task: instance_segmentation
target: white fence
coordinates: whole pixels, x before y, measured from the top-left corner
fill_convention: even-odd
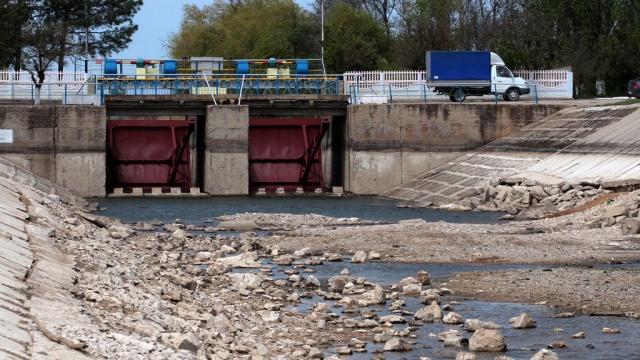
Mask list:
[[[42,100],[58,100],[62,99],[67,95],[87,95],[88,87],[83,87],[90,75],[85,73],[53,72],[47,72],[45,76],[45,80],[41,88],[40,96]],[[29,72],[23,71],[19,72],[11,71],[0,71],[0,99],[18,99],[22,100],[27,99],[33,99],[35,91],[35,86],[33,81]]]
[[[537,85],[538,91],[538,97],[543,98],[570,99],[573,97],[573,72],[566,70],[543,70],[533,71],[521,70],[519,71],[513,71],[515,75],[523,78],[527,83]]]
[[[431,98],[446,98],[445,96],[437,95],[427,86],[425,71],[394,71],[392,72],[350,72],[344,74],[344,94],[349,95],[357,95],[359,103],[375,102],[379,103],[396,100],[415,100],[426,101]],[[532,93],[522,98],[534,98],[536,90],[538,98],[547,99],[569,99],[573,97],[573,73],[567,70],[546,70],[542,71],[515,71],[516,76],[523,77],[532,87]]]

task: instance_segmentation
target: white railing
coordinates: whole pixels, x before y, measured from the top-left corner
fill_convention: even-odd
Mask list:
[[[345,87],[345,95],[357,88],[360,96],[382,96],[380,89],[384,89],[398,99],[407,100],[424,100],[425,93],[424,88],[427,84],[425,71],[394,71],[390,72],[350,72],[344,74]],[[573,97],[573,75],[571,71],[565,70],[553,70],[531,71],[513,71],[516,75],[526,80],[529,85],[535,85],[538,97],[544,99],[557,98],[564,98],[569,99]],[[429,91],[429,97],[436,96]],[[534,93],[522,97],[534,96]],[[397,88],[401,91],[393,91]]]
[[[70,85],[77,84],[81,84],[85,82],[88,76],[86,73],[52,72],[46,72],[44,84],[65,84]],[[21,84],[25,84],[29,85],[34,83],[29,72],[25,71],[16,72],[12,71],[0,71],[0,85],[4,85],[8,83]]]

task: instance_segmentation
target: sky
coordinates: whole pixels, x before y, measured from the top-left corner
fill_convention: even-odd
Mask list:
[[[177,33],[180,27],[183,13],[182,9],[184,4],[194,4],[201,8],[205,5],[213,4],[214,0],[145,0],[139,12],[134,17],[133,22],[139,26],[138,30],[133,36],[128,48],[109,57],[115,59],[133,59],[142,58],[151,60],[168,58],[168,51],[163,47],[162,43],[167,41],[171,33]],[[308,0],[296,0],[296,2],[307,8]]]

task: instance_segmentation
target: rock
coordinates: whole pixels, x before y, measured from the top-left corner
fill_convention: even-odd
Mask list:
[[[354,255],[351,260],[352,263],[364,263],[366,260],[366,255],[364,251],[360,250],[354,254]]]
[[[446,342],[448,338],[449,339],[458,339],[465,338],[463,334],[459,331],[454,329],[450,329],[450,330],[445,331],[437,335],[438,341]]]
[[[476,331],[469,341],[469,350],[473,352],[493,352],[506,351],[507,347],[504,340],[504,336],[496,330],[480,329]]]
[[[237,250],[235,248],[225,244],[220,247],[220,250],[225,254],[233,254],[237,253]]]
[[[444,343],[444,347],[447,348],[461,349],[468,348],[469,344],[469,340],[463,337],[449,337],[445,339]]]
[[[465,329],[468,331],[472,332],[476,331],[481,328],[486,329],[501,329],[502,327],[492,322],[483,322],[477,319],[467,319],[465,322]]]
[[[215,227],[219,230],[244,231],[253,230],[259,230],[260,228],[255,222],[251,221],[223,221]]]
[[[394,336],[394,332],[393,330],[389,330],[383,332],[379,334],[375,334],[374,337],[373,342],[376,343],[385,343],[392,339]]]
[[[455,359],[458,360],[477,360],[477,358],[475,354],[467,352],[458,352]]]
[[[555,341],[547,345],[547,348],[551,349],[566,348],[569,346],[565,343],[561,341]]]
[[[610,206],[608,207],[607,207],[603,216],[603,217],[608,218],[614,218],[620,216],[627,216],[629,209],[623,206]]]
[[[524,313],[523,312],[520,316],[510,319],[509,322],[511,323],[511,327],[517,329],[521,329],[534,328],[536,327],[536,323],[528,314]]]
[[[532,360],[560,360],[560,359],[557,354],[550,350],[544,349],[542,349],[534,355],[531,359]]]
[[[220,263],[225,263],[232,267],[237,268],[259,268],[263,266],[262,262],[256,261],[257,255],[253,252],[249,253],[244,253],[239,255],[226,257],[215,260]]]
[[[339,355],[352,355],[353,353],[353,352],[350,348],[345,346],[346,347],[337,347],[336,349],[336,353]]]
[[[514,360],[514,359],[508,356],[504,355],[500,355],[495,358],[495,360]]]
[[[433,322],[437,320],[441,320],[443,316],[442,311],[435,301],[426,307],[419,310],[414,316],[417,319],[427,322]]]
[[[194,354],[198,353],[198,349],[200,344],[198,339],[196,335],[190,332],[172,340],[172,343],[176,349],[182,350],[186,350]]]
[[[577,339],[584,339],[586,336],[585,332],[579,332],[577,333],[572,335],[571,337]]]
[[[305,281],[305,285],[315,287],[320,287],[321,285],[320,281],[315,276],[311,275],[309,275]]]
[[[299,249],[295,251],[293,255],[297,257],[305,257],[311,255],[311,249],[308,247],[304,247],[306,248]]]
[[[244,288],[252,290],[256,289],[260,287],[262,283],[262,279],[258,276],[254,274],[248,273],[231,273],[227,275],[233,282],[233,286],[236,288]]]
[[[420,218],[415,218],[417,219],[411,219],[401,220],[397,223],[402,224],[423,224],[427,222],[425,220]]]
[[[414,283],[407,284],[402,286],[402,292],[404,296],[417,296],[422,290],[422,285],[416,282]]]
[[[309,350],[308,357],[308,358],[313,359],[324,359],[324,355],[322,351],[316,348],[312,348]]]
[[[232,268],[229,264],[225,263],[217,263],[217,262],[207,266],[205,273],[210,276],[220,275],[226,273],[232,272]]]
[[[431,285],[432,284],[432,280],[430,275],[427,271],[423,270],[419,270],[417,275],[416,278],[417,282],[425,286]]]
[[[390,315],[386,316],[383,316],[379,319],[381,323],[385,323],[386,322],[394,324],[399,324],[406,323],[407,321],[404,317],[395,315]]]
[[[627,218],[629,219],[624,219],[620,222],[621,230],[623,235],[633,235],[640,234],[640,221],[636,218]]]
[[[379,260],[381,257],[380,253],[379,253],[375,251],[370,251],[368,255],[368,258],[371,260]]]
[[[393,338],[385,343],[385,347],[384,345],[383,351],[388,352],[393,351],[391,352],[396,352],[411,351],[413,348],[409,342],[401,338]]]
[[[457,313],[453,312],[449,312],[443,319],[442,322],[446,324],[461,324],[464,322],[462,316]]]
[[[610,328],[606,327],[604,327],[602,331],[603,334],[620,334],[621,332],[617,329]]]

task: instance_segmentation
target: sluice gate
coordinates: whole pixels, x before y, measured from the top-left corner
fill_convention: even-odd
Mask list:
[[[279,187],[289,190],[300,188],[307,190],[313,190],[324,187],[322,159],[322,141],[329,128],[330,118],[256,118],[249,120],[249,168],[250,188],[254,190],[260,188],[268,190],[274,190]]]
[[[180,188],[187,189],[191,186],[190,145],[190,135],[194,132],[195,122],[190,120],[107,120],[107,189],[143,187]]]

